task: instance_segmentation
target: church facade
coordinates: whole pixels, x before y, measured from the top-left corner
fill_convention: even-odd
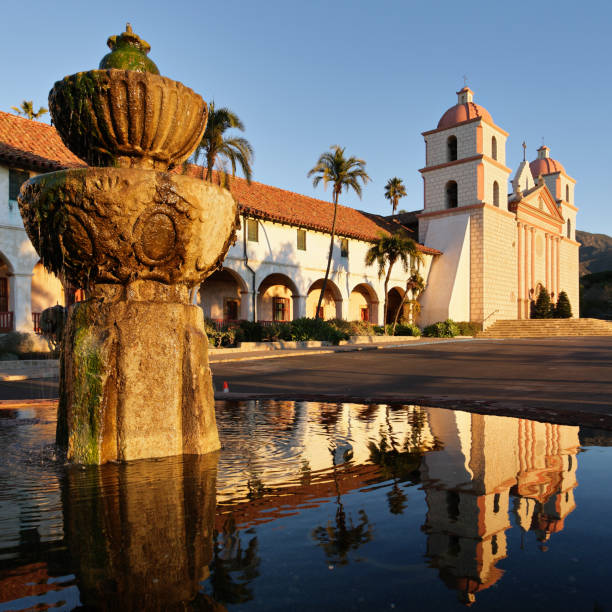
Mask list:
[[[410,270],[394,266],[386,297],[376,266],[365,266],[365,253],[381,234],[403,230],[417,240],[423,259],[419,270],[426,284],[417,321],[420,326],[447,319],[478,322],[484,329],[498,319],[528,319],[531,305],[544,288],[556,299],[561,291],[568,293],[574,317],[578,315],[578,244],[575,239],[577,209],[574,198],[575,182],[559,162],[551,158],[547,146],[539,148],[536,160],[520,163],[510,182],[512,171],[506,164],[507,132],[495,123],[487,110],[473,102],[473,92],[466,87],[457,93],[459,101],[444,113],[436,128],[423,133],[425,141],[425,166],[420,170],[424,185],[423,210],[386,217],[339,205],[331,272],[321,314],[326,318],[358,319],[383,324],[385,296],[389,303],[388,320],[392,320],[406,290]],[[222,323],[235,320],[282,321],[314,316],[327,261],[333,209],[331,203],[259,183],[248,184],[241,178],[232,178],[231,191],[239,206],[241,225],[222,267],[207,279],[193,297],[206,316]],[[16,202],[20,182],[35,174],[84,164],[63,146],[54,127],[0,112],[0,332],[35,329],[41,309],[66,300],[60,283],[45,272],[23,229]],[[175,170],[203,179],[202,167],[190,166]]]
[[[532,163],[522,160],[509,186],[511,170],[506,164],[506,142],[509,134],[496,124],[487,110],[473,102],[473,91],[466,87],[457,92],[459,102],[444,113],[435,129],[423,133],[426,146],[426,165],[420,170],[424,183],[424,207],[418,216],[419,240],[444,254],[432,264],[427,290],[421,298],[424,324],[446,319],[477,321],[487,327],[498,319],[529,319],[530,305],[545,288],[555,302],[561,290],[568,294],[574,316],[578,315],[578,243],[575,238],[577,208],[574,199],[575,180],[568,175],[561,164],[550,157],[548,148],[543,145]]]

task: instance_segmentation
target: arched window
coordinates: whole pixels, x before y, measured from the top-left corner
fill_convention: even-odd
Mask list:
[[[497,160],[497,141],[495,136],[492,137],[491,149],[492,153],[491,155],[494,160]]]
[[[567,221],[567,238],[570,238],[571,240],[571,221],[569,218]]]
[[[447,144],[447,152],[448,162],[457,160],[457,137],[453,135],[448,137]]]
[[[454,208],[458,206],[458,192],[457,183],[454,181],[449,181],[446,185],[446,208]]]
[[[493,186],[493,202],[494,206],[499,207],[499,185],[497,181],[494,181]]]
[[[565,201],[569,203],[570,195],[569,189],[569,185],[566,185],[566,196]]]

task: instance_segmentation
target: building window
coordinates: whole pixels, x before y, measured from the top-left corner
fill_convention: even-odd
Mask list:
[[[224,319],[226,320],[233,321],[238,320],[239,306],[239,300],[232,298],[225,298],[224,303]]]
[[[24,182],[30,178],[28,172],[21,171],[12,169],[9,169],[9,200],[16,201],[20,191],[20,189]]]
[[[341,241],[341,245],[340,249],[341,253],[341,257],[346,258],[348,257],[349,249],[349,242],[347,238],[343,238]]]
[[[289,305],[289,298],[277,297],[273,297],[273,321],[279,322],[288,321],[289,319],[290,306]]]
[[[491,146],[492,157],[495,161],[496,160],[498,159],[497,150],[497,141],[495,136],[492,137]]]
[[[306,251],[306,230],[301,229],[297,229],[297,249],[299,250]]]
[[[494,206],[499,207],[499,185],[497,181],[494,181],[493,186],[493,202]]]
[[[368,322],[369,322],[370,318],[369,313],[369,308],[367,307],[362,307],[360,310],[360,315],[361,321]]]
[[[458,192],[457,183],[454,181],[449,181],[446,185],[446,208],[454,208],[458,206]]]
[[[453,135],[448,137],[447,144],[447,157],[449,162],[457,160],[457,137]]]
[[[498,549],[499,549],[498,545],[497,534],[496,534],[492,536],[491,543],[491,549],[492,553],[494,556],[498,554]]]
[[[566,202],[570,203],[569,202],[570,200],[569,185],[566,185]]]
[[[248,241],[254,242],[258,242],[258,229],[259,225],[256,219],[247,219],[247,237]]]
[[[9,306],[9,287],[8,278],[2,277],[0,280],[0,312],[8,312]]]
[[[570,238],[570,240],[572,236],[571,233],[571,221],[569,218],[567,221],[567,238]]]

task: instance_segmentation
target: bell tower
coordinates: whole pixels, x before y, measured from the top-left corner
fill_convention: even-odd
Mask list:
[[[511,171],[505,164],[507,132],[495,124],[489,112],[474,102],[474,92],[466,86],[457,92],[457,103],[444,113],[435,129],[423,133],[426,146],[426,165],[420,170],[424,183],[424,208],[419,218],[419,240],[442,251],[444,255],[432,270],[437,288],[422,300],[427,301],[428,323],[449,318],[490,324],[497,318],[516,318],[516,295],[512,296],[514,277],[487,284],[487,278],[495,279],[498,267],[511,265],[516,226],[513,215],[508,212],[508,181]]]

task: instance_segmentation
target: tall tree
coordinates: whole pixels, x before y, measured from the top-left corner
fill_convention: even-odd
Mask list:
[[[385,187],[385,198],[391,201],[392,207],[392,214],[395,214],[397,209],[400,198],[405,197],[406,193],[405,187],[401,179],[397,177],[389,179]]]
[[[425,288],[425,283],[419,272],[419,267],[423,260],[422,254],[417,250],[414,256],[411,255],[411,273],[407,281],[406,286],[402,300],[395,314],[392,332],[394,335],[399,316],[409,295],[412,296],[409,302],[410,308],[410,322],[412,325],[414,314],[420,312],[420,303],[417,301],[419,296]]]
[[[25,116],[27,118],[32,120],[37,119],[48,112],[48,109],[41,106],[38,111],[34,112],[33,101],[31,100],[29,101],[23,100],[20,107],[12,106],[11,109],[15,111],[19,115]]]
[[[213,170],[219,171],[219,177],[226,176],[224,162],[229,162],[232,169],[232,176],[235,176],[236,168],[239,164],[247,181],[251,183],[252,173],[251,166],[254,154],[251,144],[243,137],[229,137],[225,134],[228,130],[234,128],[244,132],[244,125],[237,115],[227,107],[216,108],[214,101],[210,101],[208,107],[209,111],[207,125],[203,137],[194,154],[196,162],[203,156],[206,162],[207,172],[206,178],[209,182],[213,182]]]
[[[360,181],[365,185],[370,179],[365,170],[366,162],[353,156],[346,158],[344,148],[334,144],[329,152],[323,153],[316,164],[308,173],[307,177],[313,177],[313,187],[317,187],[322,180],[325,189],[328,184],[332,183],[333,215],[329,251],[326,271],[321,290],[316,311],[316,318],[320,318],[320,312],[329,276],[334,247],[338,202],[339,196],[343,189],[347,191],[352,188],[361,199],[362,189]]]
[[[412,253],[419,253],[413,240],[402,233],[398,232],[393,234],[381,235],[379,238],[366,253],[365,262],[369,267],[375,263],[378,265],[378,274],[379,278],[385,277],[384,284],[385,301],[384,302],[384,317],[385,333],[388,331],[386,326],[388,309],[388,287],[389,281],[394,265],[399,261],[407,273],[410,269]]]
[[[572,314],[570,302],[566,292],[562,290],[559,294],[557,303],[555,309],[555,318],[571,318]]]

